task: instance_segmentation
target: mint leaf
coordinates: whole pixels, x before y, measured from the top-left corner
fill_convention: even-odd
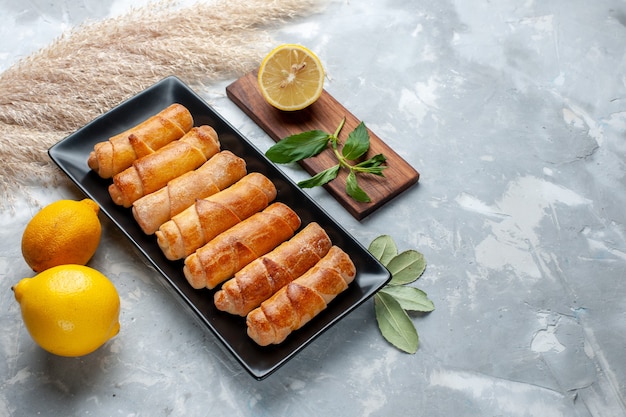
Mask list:
[[[343,157],[349,160],[355,160],[365,154],[369,148],[370,144],[370,138],[364,123],[362,121],[349,135],[342,150]]]
[[[434,310],[434,304],[427,296],[425,292],[417,288],[406,286],[387,286],[380,291],[393,297],[397,301],[404,310],[423,312],[429,312]]]
[[[388,270],[392,273],[392,279],[388,285],[401,285],[413,282],[421,276],[426,267],[426,262],[422,254],[414,250],[408,250],[401,253],[395,257],[386,265]]]
[[[371,200],[367,193],[359,187],[354,171],[351,170],[346,179],[346,190],[347,194],[355,200],[359,202],[370,202]]]
[[[401,306],[399,302],[392,296],[383,292],[378,292],[374,297],[375,313],[379,328],[384,338],[393,345],[399,349],[412,354],[416,352],[419,344],[419,340],[417,332],[411,320],[406,312]]]
[[[345,123],[345,116],[332,135],[319,130],[312,130],[289,136],[282,139],[267,150],[265,154],[271,162],[285,164],[300,161],[317,155],[329,146],[338,161],[338,165],[329,168],[317,174],[308,180],[299,182],[298,185],[303,188],[309,188],[325,184],[337,177],[340,169],[344,168],[349,171],[346,182],[346,191],[348,195],[358,202],[371,202],[369,195],[358,185],[356,175],[360,173],[369,173],[383,177],[383,170],[387,167],[382,165],[386,160],[385,156],[380,154],[354,165],[348,161],[353,161],[366,154],[370,146],[370,137],[364,122],[360,122],[358,126],[350,133],[343,147],[339,150],[340,146],[338,137]]]
[[[383,165],[382,164],[386,161],[386,157],[382,154],[378,154],[373,157],[367,160],[354,165],[353,169],[357,171],[364,172],[381,176],[384,176],[382,171],[388,167]]]
[[[382,235],[373,240],[368,247],[368,251],[385,266],[389,263],[389,261],[395,257],[398,253],[397,247],[391,236],[387,235]]]
[[[302,188],[310,188],[323,185],[336,178],[340,169],[340,165],[338,164],[321,172],[306,180],[301,181],[297,184]]]
[[[281,140],[268,149],[265,154],[272,162],[284,164],[289,163],[296,162],[316,155],[326,148],[331,136],[320,130],[313,130],[289,136]]]

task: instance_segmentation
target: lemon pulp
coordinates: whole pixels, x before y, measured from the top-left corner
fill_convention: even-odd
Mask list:
[[[289,111],[301,110],[314,103],[319,98],[323,91],[324,77],[324,70],[320,60],[313,52],[303,46],[295,44],[283,44],[274,49],[264,58],[259,69],[258,82],[261,93],[268,103],[280,110]]]

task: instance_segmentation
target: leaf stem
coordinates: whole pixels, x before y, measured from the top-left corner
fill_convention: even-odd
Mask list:
[[[346,118],[344,116],[333,134],[328,136],[331,143],[333,151],[340,165],[341,166],[347,168],[351,171],[355,170],[354,166],[349,163],[348,161],[338,149],[339,139],[338,137],[346,122]]]
[[[351,172],[354,168],[338,150],[336,146],[333,146],[333,151],[337,158],[340,165],[347,168],[348,168]]]
[[[337,141],[338,139],[338,137],[345,124],[347,118],[343,117],[333,136]]]

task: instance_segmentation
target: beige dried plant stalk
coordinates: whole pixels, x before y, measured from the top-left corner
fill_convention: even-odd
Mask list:
[[[242,75],[256,67],[272,45],[272,40],[267,30],[288,19],[314,12],[322,6],[321,1],[309,0],[215,0],[190,6],[183,6],[170,1],[150,4],[114,18],[82,24],[63,35],[47,47],[18,62],[0,75],[0,178],[1,206],[6,204],[15,192],[25,187],[47,185],[59,177],[59,171],[48,158],[47,149],[59,140],[121,102],[167,76],[175,75],[191,86],[202,86],[218,80]]]

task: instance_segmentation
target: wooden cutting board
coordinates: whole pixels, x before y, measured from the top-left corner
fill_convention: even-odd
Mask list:
[[[339,138],[343,144],[349,134],[361,122],[325,90],[317,101],[306,109],[294,112],[286,112],[275,109],[265,101],[259,90],[257,82],[257,70],[245,75],[226,87],[227,96],[239,107],[276,142],[289,135],[317,129],[330,133],[334,133],[344,116],[346,121]],[[378,137],[375,133],[368,129],[370,136],[370,148],[364,159],[381,153],[386,155],[388,168],[384,170],[384,177],[368,174],[357,176],[359,186],[369,195],[372,201],[368,203],[359,203],[348,196],[345,190],[347,173],[343,168],[338,177],[323,187],[357,219],[361,220],[420,180],[419,173]],[[317,156],[298,162],[311,176],[338,163],[332,150],[327,149]]]

